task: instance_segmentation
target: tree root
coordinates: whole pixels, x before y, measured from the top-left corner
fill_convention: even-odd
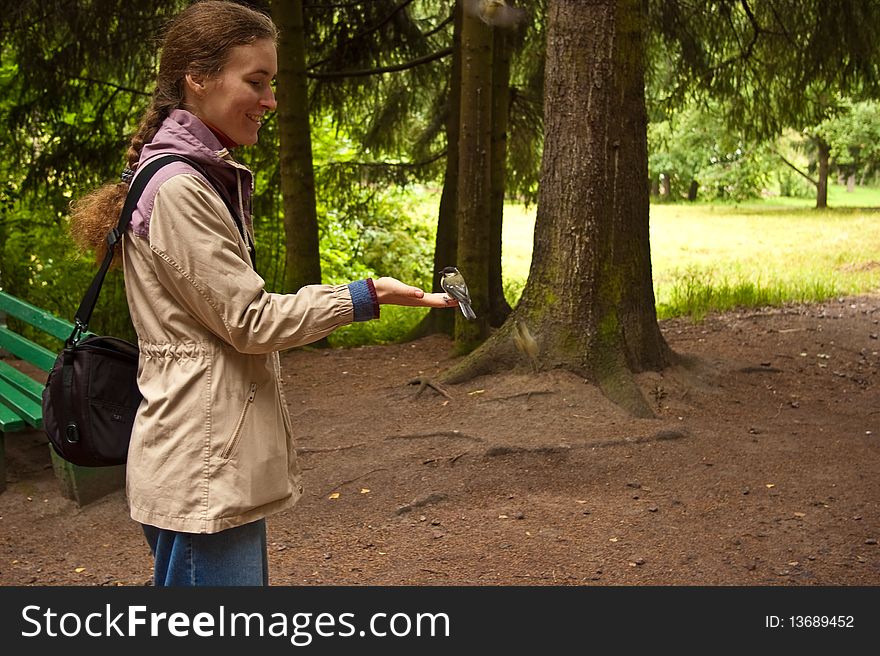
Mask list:
[[[422,377],[409,380],[408,385],[418,385],[418,388],[412,397],[413,400],[418,398],[427,387],[431,388],[448,399],[452,400],[452,396],[436,383],[429,378]]]
[[[443,373],[440,379],[444,384],[454,384],[464,382],[482,375],[488,375],[511,369],[516,363],[518,355],[512,340],[512,330],[509,323],[500,329],[490,338],[461,361]]]

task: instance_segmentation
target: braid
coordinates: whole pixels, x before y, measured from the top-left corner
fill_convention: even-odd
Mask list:
[[[151,142],[161,126],[162,122],[167,118],[171,110],[180,106],[183,100],[179,93],[166,93],[159,87],[154,93],[148,108],[142,117],[138,128],[132,137],[126,156],[128,168],[135,169],[138,163],[143,146]]]
[[[144,115],[138,128],[131,140],[127,153],[127,166],[132,169],[136,168],[143,146],[151,141],[157,132],[164,118],[163,114],[167,115],[167,110],[163,112],[156,108],[154,100]]]

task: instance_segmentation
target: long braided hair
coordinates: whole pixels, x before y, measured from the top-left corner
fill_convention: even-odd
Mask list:
[[[227,62],[233,48],[263,39],[278,40],[278,30],[267,15],[239,4],[222,0],[203,0],[188,7],[171,20],[166,29],[162,42],[159,70],[150,103],[132,137],[127,153],[127,167],[132,170],[136,169],[142,148],[152,140],[170,111],[183,105],[186,74],[199,74],[207,78],[219,74]],[[70,232],[80,247],[94,249],[99,262],[106,252],[105,238],[117,222],[129,188],[128,180],[105,185],[71,204]]]

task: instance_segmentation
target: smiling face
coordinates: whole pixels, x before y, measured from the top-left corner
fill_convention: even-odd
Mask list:
[[[254,145],[257,141],[262,117],[277,106],[272,85],[277,69],[277,57],[275,43],[269,39],[262,39],[251,44],[234,47],[225,66],[219,74],[209,77],[188,74],[186,78],[185,107],[201,119],[223,133],[238,145]]]

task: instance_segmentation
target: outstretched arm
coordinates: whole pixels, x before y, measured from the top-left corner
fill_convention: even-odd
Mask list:
[[[391,277],[381,277],[373,281],[379,304],[389,304],[405,306],[443,308],[457,306],[458,302],[443,293],[427,293],[417,287],[411,286]]]

